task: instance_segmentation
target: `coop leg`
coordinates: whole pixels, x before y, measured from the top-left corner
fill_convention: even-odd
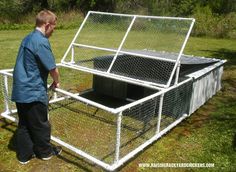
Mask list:
[[[161,121],[162,109],[163,104],[164,94],[161,94],[160,98],[159,109],[158,117],[157,126],[156,134],[158,134],[160,131],[160,125]]]
[[[5,112],[10,112],[9,104],[8,89],[8,79],[7,75],[4,75],[4,89],[3,87],[4,91],[3,89],[4,94],[4,98],[5,108]]]
[[[120,151],[120,145],[121,131],[122,114],[122,112],[120,112],[117,117],[117,125],[116,140],[116,144],[115,155],[115,159],[114,163],[118,163],[119,159]]]

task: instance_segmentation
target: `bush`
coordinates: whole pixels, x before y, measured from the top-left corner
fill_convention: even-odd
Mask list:
[[[17,23],[21,21],[21,17],[28,13],[32,11],[33,7],[32,3],[30,3],[30,0],[1,0],[0,3],[0,17],[1,21],[0,22],[2,23],[6,22],[4,23],[12,22]]]
[[[215,28],[215,32],[213,33],[215,33],[217,37],[226,38],[236,38],[236,13],[230,13],[225,16],[222,16],[217,24]]]
[[[222,38],[236,38],[236,13],[234,12],[225,15],[221,15],[213,14],[209,6],[203,7],[199,7],[198,5],[195,10],[193,16],[196,20],[195,27],[194,25],[193,31],[193,35],[198,36],[206,36]]]

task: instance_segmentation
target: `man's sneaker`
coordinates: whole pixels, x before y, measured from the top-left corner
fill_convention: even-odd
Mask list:
[[[45,160],[49,160],[54,156],[60,155],[62,151],[62,148],[59,146],[53,146],[52,149],[52,153],[47,156],[49,157],[44,157],[40,159],[47,161]]]
[[[36,157],[34,153],[33,155],[30,156],[28,160],[19,160],[19,163],[23,165],[27,164],[31,161],[30,160]]]

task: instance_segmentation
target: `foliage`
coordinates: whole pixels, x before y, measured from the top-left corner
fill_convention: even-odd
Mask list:
[[[0,0],[0,30],[7,29],[29,29],[34,21],[32,20],[27,20],[29,15],[35,16],[38,11],[46,8],[55,11],[58,15],[63,14],[67,16],[67,13],[75,12],[84,17],[89,10],[125,13],[139,14],[148,15],[169,16],[192,17],[196,18],[196,23],[194,29],[193,34],[197,36],[210,36],[217,37],[236,38],[236,16],[236,0],[164,0]],[[67,19],[63,16],[65,24],[60,24],[58,28],[70,28],[77,27],[78,22],[73,22],[73,19],[68,25]]]
[[[215,58],[221,57],[228,60],[225,66],[223,77],[223,88],[203,106],[188,118],[164,136],[118,170],[123,172],[142,171],[209,171],[235,171],[235,165],[236,135],[235,131],[236,121],[236,93],[236,51],[235,40],[229,39],[219,39],[191,37],[187,45],[184,53]],[[20,165],[16,158],[13,141],[13,137],[16,130],[17,125],[1,117],[0,120],[0,150],[1,154],[0,161],[0,171],[5,171],[30,172],[34,171],[38,172],[42,171],[59,172],[90,171],[104,171],[97,166],[86,161],[78,155],[72,153],[64,148],[62,154],[59,158],[54,157],[49,161],[45,162],[38,159],[33,159],[28,165]],[[13,68],[15,59],[21,40],[30,30],[21,30],[13,31],[5,30],[0,32],[0,47],[5,47],[0,49],[1,58],[0,69]],[[55,30],[50,40],[57,61],[58,63],[68,47],[77,30]],[[215,168],[183,168],[179,169],[173,168],[158,169],[144,168],[139,167],[139,163],[159,163],[215,163]],[[5,104],[1,100],[0,104]]]
[[[217,15],[213,13],[212,12],[209,6],[203,7],[198,6],[195,10],[193,16],[196,20],[195,26],[193,31],[193,35],[198,36],[210,36],[222,38],[222,37],[231,38],[236,38],[236,12],[232,12],[228,14],[224,15]]]

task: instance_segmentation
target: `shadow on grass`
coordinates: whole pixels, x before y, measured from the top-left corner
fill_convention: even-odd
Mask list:
[[[17,128],[17,125],[13,122],[9,122],[4,118],[0,119],[0,121],[1,121],[3,125],[1,125],[1,129],[2,128],[9,131],[13,133],[13,134],[9,141],[8,145],[8,149],[14,151],[16,151],[16,130],[13,129],[13,127]]]
[[[97,169],[97,166],[84,160],[84,159],[77,157],[79,156],[74,155],[70,152],[63,149],[63,153],[67,154],[70,157],[74,157],[75,159],[74,161],[72,158],[68,158],[60,155],[57,157],[68,163],[72,164],[78,167],[84,171],[88,172],[92,172],[94,170],[91,170],[84,165],[82,164],[87,164],[91,167],[96,167]],[[16,152],[16,130],[15,130],[17,127],[16,123],[12,122],[10,122],[4,118],[2,118],[0,119],[1,125],[0,129],[1,128],[10,132],[13,133],[13,134],[9,141],[8,145],[8,149],[12,151]]]
[[[223,60],[223,59],[227,60],[226,66],[229,66],[236,65],[236,51],[235,51],[228,49],[222,48],[214,51],[210,50],[201,50],[205,52],[209,52],[211,53],[210,57],[213,58],[218,58]]]
[[[73,165],[78,167],[84,171],[89,172],[90,172],[94,171],[86,167],[87,166],[98,168],[99,167],[94,164],[90,163],[90,162],[85,160],[81,158],[76,155],[72,154],[71,152],[64,149],[63,148],[63,153],[76,159],[74,160],[73,161],[71,157],[70,159],[64,156],[59,155],[58,158],[59,158],[66,162],[66,163],[73,164]],[[88,165],[83,165],[84,163]],[[79,161],[81,162],[78,162]]]

